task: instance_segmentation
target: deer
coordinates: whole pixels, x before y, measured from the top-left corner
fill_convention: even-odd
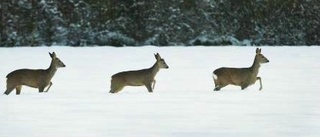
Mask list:
[[[145,86],[150,94],[151,93],[152,93],[154,89],[156,81],[154,78],[161,68],[162,69],[168,69],[169,67],[166,63],[164,59],[162,58],[161,57],[159,53],[155,54],[154,55],[156,60],[155,64],[151,67],[146,69],[137,70],[120,72],[112,76],[111,79],[110,93],[117,93],[122,90],[125,86]]]
[[[259,71],[260,66],[264,63],[268,63],[270,61],[262,54],[261,53],[261,48],[256,48],[256,54],[253,63],[251,67],[243,68],[232,68],[222,67],[217,69],[213,71],[213,78],[215,86],[214,91],[218,91],[222,88],[230,84],[238,86],[240,86],[242,91],[248,87],[248,86],[253,85],[258,79],[260,83],[260,87],[259,90],[261,91],[263,87],[262,86],[262,78],[257,76]]]
[[[56,56],[55,52],[51,53],[49,51],[49,54],[52,60],[50,65],[48,69],[20,69],[13,71],[6,76],[7,80],[6,90],[3,94],[8,95],[15,89],[16,91],[16,95],[20,95],[22,86],[24,85],[27,86],[34,88],[38,88],[40,94],[41,93],[42,93],[46,87],[48,87],[46,91],[44,92],[48,92],[53,83],[51,81],[52,78],[55,74],[58,68],[65,67],[67,66]]]

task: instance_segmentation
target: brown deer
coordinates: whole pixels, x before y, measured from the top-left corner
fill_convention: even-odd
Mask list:
[[[160,57],[159,53],[157,53],[156,55],[155,53],[156,62],[151,68],[139,70],[131,71],[127,71],[118,73],[112,76],[111,81],[111,88],[110,93],[116,93],[120,91],[126,86],[145,86],[151,94],[153,91],[156,82],[154,78],[161,68],[169,69],[167,68],[169,68],[165,61],[165,60]]]
[[[50,66],[48,69],[22,69],[16,70],[10,73],[6,76],[7,78],[7,88],[4,94],[9,95],[15,88],[16,90],[16,95],[19,95],[21,92],[22,85],[25,85],[31,87],[40,89],[39,90],[39,92],[43,92],[46,86],[47,87],[48,86],[47,90],[44,92],[48,92],[52,84],[51,80],[58,68],[63,67],[65,67],[65,64],[58,58],[57,58],[55,53],[53,52],[54,53],[49,53],[49,54],[52,59]]]
[[[256,50],[256,54],[252,66],[247,68],[228,68],[224,67],[217,69],[213,71],[213,77],[215,85],[215,87],[214,91],[218,91],[222,88],[230,84],[240,86],[242,90],[253,84],[258,80],[260,81],[260,86],[259,90],[262,90],[262,81],[261,77],[257,77],[259,71],[260,65],[260,64],[269,62],[269,60],[261,54],[261,49],[257,48]]]

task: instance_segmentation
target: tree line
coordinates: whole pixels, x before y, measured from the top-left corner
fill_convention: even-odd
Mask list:
[[[56,45],[83,46],[96,45],[125,46],[155,45],[159,46],[182,45],[192,46],[197,45],[312,45],[320,45],[320,3],[316,0],[202,0],[101,0],[2,0],[0,7],[1,14],[0,35],[0,47]]]

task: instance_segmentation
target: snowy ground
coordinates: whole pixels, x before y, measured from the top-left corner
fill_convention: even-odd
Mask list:
[[[258,83],[241,92],[240,87],[230,86],[224,88],[219,92],[213,92],[213,83],[211,74],[214,69],[224,66],[235,67],[251,66],[255,52],[255,47],[232,47],[141,47],[137,48],[129,47],[124,48],[96,47],[79,48],[65,47],[15,48],[0,48],[0,86],[4,93],[6,80],[5,76],[13,70],[23,68],[48,68],[50,61],[48,52],[55,51],[58,56],[68,67],[59,69],[52,81],[53,85],[48,93],[39,94],[36,89],[23,87],[21,96],[16,96],[13,91],[9,96],[0,95],[0,137],[7,137],[316,137],[320,136],[320,90],[319,80],[320,70],[319,55],[320,47],[262,47],[262,53],[271,61],[267,64],[262,64],[259,75],[263,80],[264,89],[260,92]],[[108,94],[111,75],[120,71],[147,68],[154,64],[155,60],[153,54],[158,52],[166,61],[170,68],[166,70],[161,70],[156,77],[157,82],[154,93],[148,93],[146,87],[127,87],[118,94]]]

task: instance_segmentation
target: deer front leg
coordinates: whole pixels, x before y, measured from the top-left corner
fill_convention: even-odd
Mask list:
[[[48,92],[53,83],[51,82],[50,82],[48,87],[46,91],[44,92]]]
[[[262,89],[262,81],[261,77],[257,77],[256,80],[259,80],[260,86],[259,90],[261,91]]]
[[[153,80],[152,85],[152,89],[154,90],[156,82],[156,80]]]
[[[152,85],[151,87],[152,83],[149,83],[145,85],[148,90],[149,93],[152,93],[153,92]]]

